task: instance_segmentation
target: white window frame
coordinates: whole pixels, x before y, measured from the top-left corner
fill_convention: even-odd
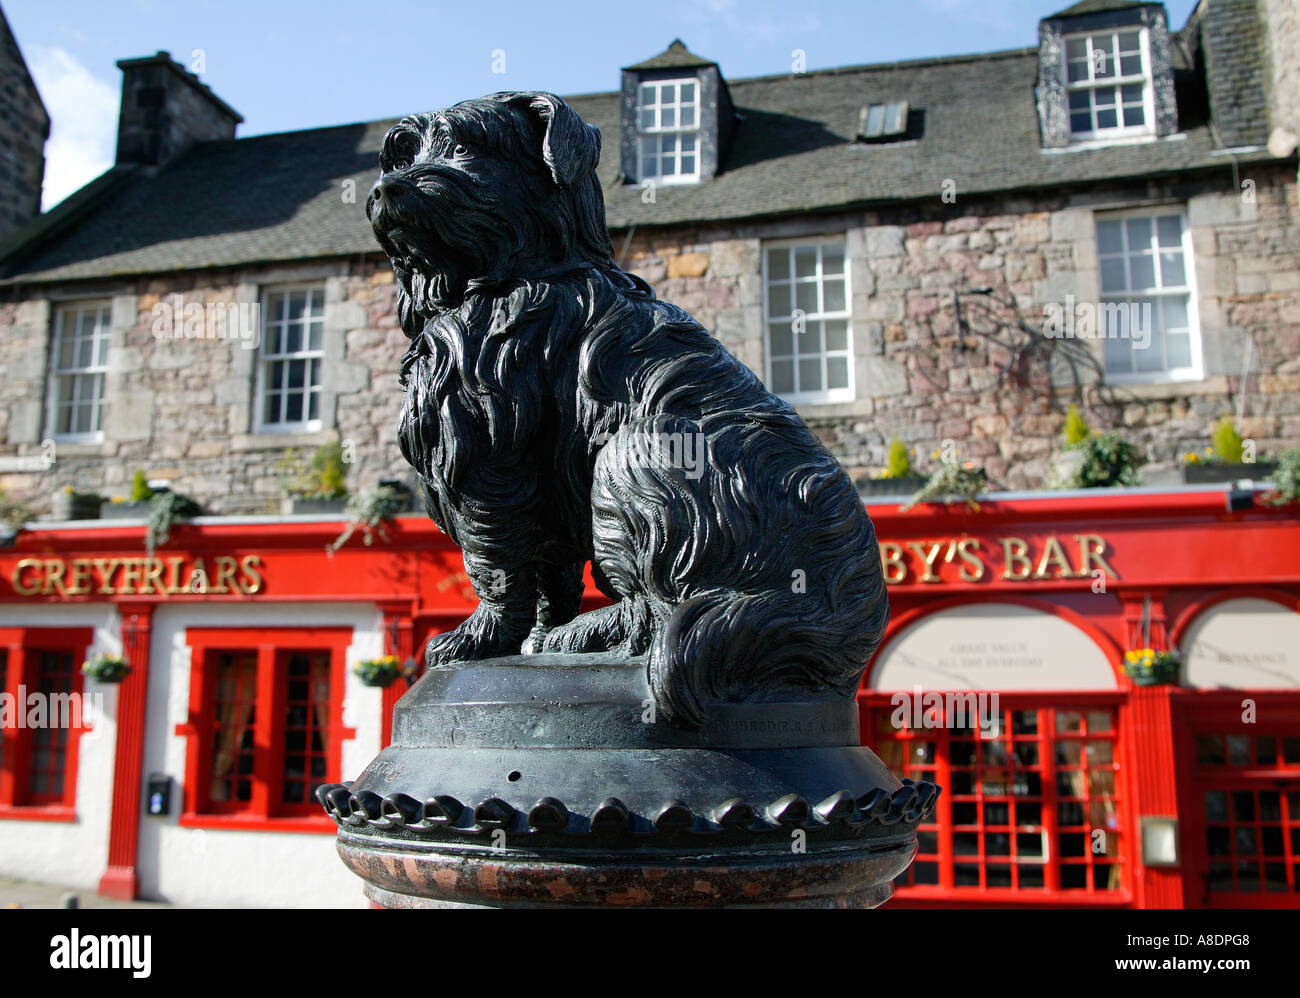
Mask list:
[[[636,146],[637,168],[640,181],[652,181],[659,185],[697,183],[700,177],[701,137],[701,82],[695,77],[671,79],[639,81],[637,88],[636,119],[637,142]],[[677,172],[665,175],[661,166],[666,157],[662,150],[662,142],[666,137],[674,140],[674,151],[668,154],[678,168]],[[657,150],[653,155],[660,166],[656,171],[647,171],[647,143],[653,141]],[[693,108],[695,123],[691,126],[682,126],[682,108]],[[681,101],[681,87],[685,83],[694,87],[694,100],[686,102]],[[674,108],[674,125],[662,125],[662,113],[665,108]],[[694,166],[691,172],[680,171],[682,159],[686,155],[694,155]],[[648,105],[644,102],[646,88],[654,88],[656,102]],[[648,110],[654,113],[654,123],[647,127],[643,126],[643,112]],[[694,140],[694,153],[684,153],[682,147],[687,136]],[[664,101],[664,90],[672,87],[672,100]]]
[[[321,283],[267,286],[261,290],[261,325],[259,347],[257,352],[254,403],[254,426],[257,433],[312,433],[320,431],[324,424],[319,412],[325,403],[323,386],[325,286]],[[318,375],[313,388],[319,397],[317,418],[297,421],[266,421],[265,416],[268,372],[273,361],[310,360],[315,362],[313,369]],[[308,350],[310,320],[304,324],[301,349],[291,353],[283,352],[284,340],[280,340],[281,352],[268,354],[267,349],[271,341],[270,324],[285,322],[290,294],[301,291],[309,293],[306,315],[310,316],[312,304],[318,298],[321,304],[321,344],[318,350]],[[284,295],[284,306],[272,315],[271,303],[275,295]],[[304,393],[303,415],[308,414],[312,384],[308,383]],[[287,386],[287,373],[283,376],[282,383]],[[282,337],[287,328],[285,324],[281,329]],[[282,395],[281,412],[285,409]]]
[[[855,400],[854,340],[851,315],[852,293],[847,237],[842,234],[786,240],[765,241],[762,245],[762,268],[764,307],[764,338],[765,382],[778,396],[794,405],[843,403]],[[814,354],[799,354],[797,339],[793,344],[795,354],[774,359],[791,359],[794,363],[795,391],[776,393],[772,373],[774,357],[771,339],[772,323],[792,319],[793,312],[787,316],[773,316],[771,302],[772,279],[769,268],[769,255],[772,250],[792,250],[809,246],[818,247],[815,281],[818,289],[818,312],[806,312],[804,318],[809,325],[816,323],[816,333],[820,341],[820,350],[814,355],[820,358],[821,384],[827,385],[827,360],[831,357],[844,357],[847,362],[847,384],[844,388],[798,391],[798,360],[800,356],[809,357]],[[838,245],[843,253],[844,308],[836,311],[825,311],[823,257],[821,246]],[[825,320],[845,321],[846,340],[844,349],[827,351],[821,323]],[[791,286],[791,310],[798,308],[794,290],[798,283],[813,283],[807,279],[795,278],[793,255],[790,257],[790,278],[776,281]],[[793,336],[806,336],[812,333],[807,325],[804,332]]]
[[[1154,137],[1156,133],[1154,87],[1148,30],[1145,26],[1127,25],[1108,29],[1078,32],[1063,36],[1061,52],[1061,76],[1065,89],[1065,113],[1071,142],[1102,143],[1112,139],[1131,139],[1137,137]],[[1096,77],[1091,38],[1109,33],[1115,46],[1114,51],[1119,52],[1118,35],[1134,33],[1139,34],[1139,48],[1142,65],[1140,74],[1120,75],[1118,66],[1113,77]],[[1087,131],[1074,131],[1069,95],[1081,92],[1094,93],[1101,88],[1115,88],[1117,97],[1116,110],[1117,126],[1097,129],[1095,96],[1090,96],[1090,112],[1093,128]],[[1127,126],[1123,124],[1122,86],[1140,85],[1142,89],[1143,125]],[[1085,40],[1088,80],[1069,81],[1068,48],[1070,41]]]
[[[1181,219],[1181,249],[1183,256],[1185,284],[1177,287],[1119,292],[1102,291],[1101,265],[1103,256],[1112,257],[1116,254],[1102,254],[1099,239],[1097,249],[1099,303],[1126,301],[1142,298],[1160,298],[1186,295],[1191,366],[1171,369],[1167,367],[1159,371],[1116,373],[1106,368],[1103,338],[1101,359],[1107,382],[1114,384],[1160,384],[1203,380],[1204,374],[1203,354],[1191,233],[1183,205],[1164,205],[1118,211],[1098,212],[1094,214],[1094,237],[1097,222],[1143,217],[1151,220],[1153,232],[1158,241],[1157,217],[1175,215]],[[1126,268],[1129,256],[1127,226],[1123,226]],[[1158,242],[1155,255],[1156,281],[1160,281]],[[1103,337],[1105,330],[1098,328],[1097,335]]]
[[[46,424],[48,437],[57,441],[97,443],[104,439],[103,422],[106,397],[112,314],[112,302],[104,300],[87,300],[62,303],[55,307],[48,368]],[[60,410],[67,407],[68,402],[59,395],[60,377],[73,377],[73,406],[80,404],[83,379],[100,378],[101,390],[94,403],[91,431],[58,433]],[[76,365],[65,368],[60,365],[66,318],[72,313],[79,317],[92,311],[98,313],[92,337],[91,364],[87,366]],[[103,361],[98,362],[102,343]]]

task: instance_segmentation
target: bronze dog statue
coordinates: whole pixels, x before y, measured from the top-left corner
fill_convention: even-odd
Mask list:
[[[459,627],[427,643],[428,665],[523,653],[592,651],[646,657],[649,684],[659,710],[678,725],[698,726],[711,701],[853,693],[887,623],[888,609],[874,529],[849,478],[796,414],[687,313],[656,298],[650,285],[615,264],[597,178],[601,135],[558,97],[544,93],[499,93],[435,113],[407,116],[387,133],[380,155],[382,173],[367,201],[367,216],[397,275],[399,320],[411,343],[400,367],[405,398],[398,431],[403,454],[418,472],[429,516],[459,545],[480,605]],[[613,605],[578,616],[585,563]]]

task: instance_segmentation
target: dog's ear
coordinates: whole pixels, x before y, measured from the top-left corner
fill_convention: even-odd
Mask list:
[[[539,116],[546,126],[541,150],[543,159],[549,168],[557,185],[569,188],[594,170],[599,160],[601,141],[599,130],[583,121],[575,111],[558,96],[548,93],[538,93],[531,96],[528,107]]]

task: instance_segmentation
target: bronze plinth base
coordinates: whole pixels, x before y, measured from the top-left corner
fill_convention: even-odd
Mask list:
[[[340,835],[338,850],[345,864],[366,882],[365,894],[385,908],[485,907],[502,908],[610,907],[615,908],[752,907],[874,908],[891,897],[891,881],[909,865],[916,848],[915,842],[879,851],[856,848],[819,856],[752,856],[727,862],[712,854],[624,860],[620,862],[565,862],[533,855],[494,854],[483,850],[459,854],[381,848]]]
[[[643,663],[605,657],[540,655],[472,663],[430,672],[396,705],[393,743],[353,783],[322,786],[316,796],[339,825],[338,850],[345,864],[363,880],[368,898],[386,907],[875,907],[889,898],[891,881],[906,869],[916,851],[916,826],[932,809],[940,788],[898,780],[858,738],[856,704],[844,699],[714,704],[704,729],[689,731],[652,721]]]

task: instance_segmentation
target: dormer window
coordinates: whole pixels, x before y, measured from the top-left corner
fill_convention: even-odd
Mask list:
[[[1142,29],[1097,32],[1066,36],[1064,50],[1065,83],[1068,97],[1070,140],[1080,140],[1150,134],[1154,131],[1153,124],[1150,60],[1147,50],[1146,31]]]
[[[1140,142],[1173,136],[1179,128],[1167,15],[1162,4],[1124,0],[1082,0],[1039,22],[1039,67],[1035,93],[1043,151],[1062,152],[1110,143]]]
[[[620,107],[620,173],[623,183],[649,187],[697,184],[717,175],[730,143],[735,117],[727,87],[716,63],[692,54],[680,40],[674,40],[665,51],[640,63],[623,68]]]
[[[645,82],[640,85],[637,110],[639,162],[639,179],[665,183],[695,182],[699,177],[699,131],[700,127],[699,86],[695,78]]]

